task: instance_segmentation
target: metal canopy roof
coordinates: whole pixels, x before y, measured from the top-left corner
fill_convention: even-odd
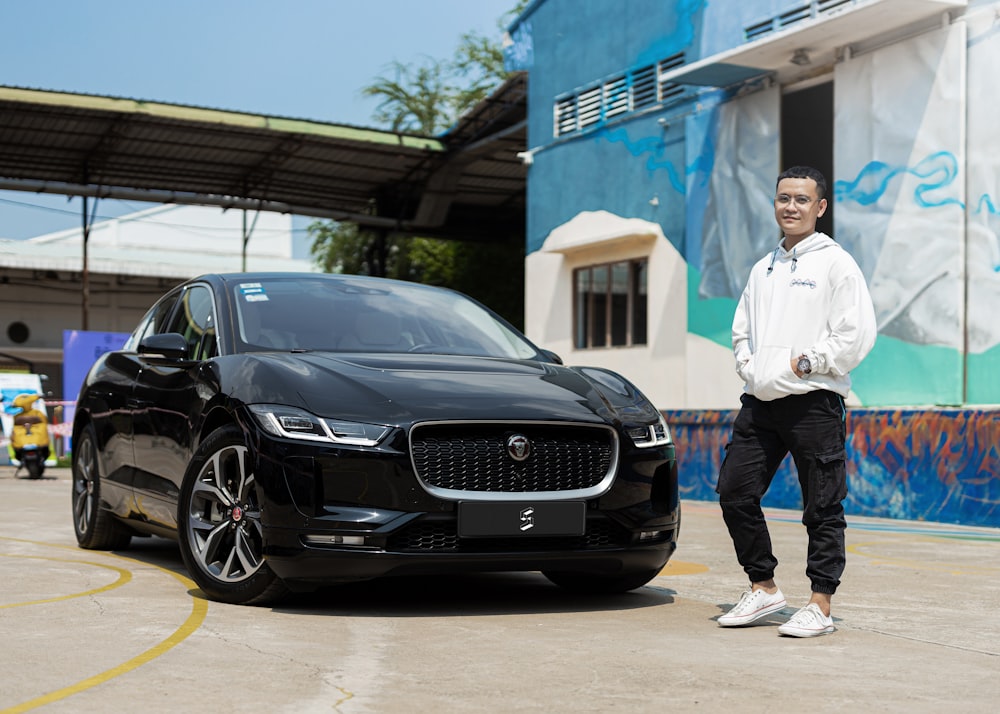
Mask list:
[[[0,87],[0,189],[265,210],[355,222],[374,228],[419,235],[478,240],[500,240],[523,234],[526,168],[516,154],[526,148],[526,73],[516,74],[469,112],[446,135],[431,138],[350,126],[118,98]]]

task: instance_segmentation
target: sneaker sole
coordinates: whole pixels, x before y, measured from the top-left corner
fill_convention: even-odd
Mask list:
[[[800,638],[809,638],[829,634],[835,631],[834,627],[825,628],[821,630],[812,630],[796,629],[784,627],[779,627],[778,630],[779,635]]]
[[[786,607],[786,601],[783,600],[779,603],[775,603],[764,608],[750,615],[744,616],[738,620],[723,622],[724,615],[718,619],[718,624],[723,627],[737,627],[749,625],[769,615],[779,611]]]

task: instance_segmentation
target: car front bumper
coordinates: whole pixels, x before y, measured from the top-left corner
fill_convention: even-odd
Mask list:
[[[355,449],[317,448],[293,443],[264,440],[256,451],[255,478],[261,493],[264,556],[270,568],[293,589],[308,589],[324,583],[345,582],[386,576],[478,571],[562,571],[612,576],[657,570],[665,565],[675,550],[681,520],[674,447],[637,450],[622,454],[612,486],[599,496],[585,500],[563,499],[551,492],[533,495],[469,494],[469,500],[478,502],[480,514],[492,507],[523,509],[563,502],[579,504],[580,531],[541,536],[508,525],[503,533],[468,538],[460,533],[461,500],[442,499],[427,492],[414,474],[404,450],[367,451]]]

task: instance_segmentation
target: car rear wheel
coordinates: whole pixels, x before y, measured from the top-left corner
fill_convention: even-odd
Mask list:
[[[543,575],[556,585],[576,593],[595,594],[610,594],[621,593],[636,589],[645,585],[660,573],[660,569],[654,569],[613,576],[608,576],[574,572],[552,571],[543,571]]]
[[[91,425],[87,425],[74,444],[72,465],[73,483],[72,499],[74,530],[78,544],[83,548],[97,550],[115,550],[127,548],[131,539],[131,534],[111,513],[101,507],[101,482],[96,435]]]
[[[199,447],[190,463],[182,486],[178,508],[179,541],[184,561],[192,577],[205,594],[215,600],[236,604],[259,605],[274,603],[288,592],[286,586],[271,570],[264,560],[260,503],[249,452],[240,429],[228,425],[210,434]]]

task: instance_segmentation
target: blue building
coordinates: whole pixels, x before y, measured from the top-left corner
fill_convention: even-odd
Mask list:
[[[978,0],[534,0],[510,27],[504,52],[508,67],[529,72],[526,298],[525,328],[531,338],[571,362],[607,366],[629,375],[671,417],[683,455],[687,497],[713,499],[714,480],[742,385],[734,370],[730,338],[731,318],[751,265],[779,241],[771,203],[776,175],[787,166],[809,163],[826,173],[832,206],[819,225],[853,254],[868,279],[879,322],[878,344],[853,377],[849,439],[852,485],[849,508],[856,513],[1000,526],[1000,410],[1000,300],[1000,139],[993,69],[1000,65],[1000,1]],[[797,506],[798,490],[791,468],[784,466],[769,497],[771,506]]]

